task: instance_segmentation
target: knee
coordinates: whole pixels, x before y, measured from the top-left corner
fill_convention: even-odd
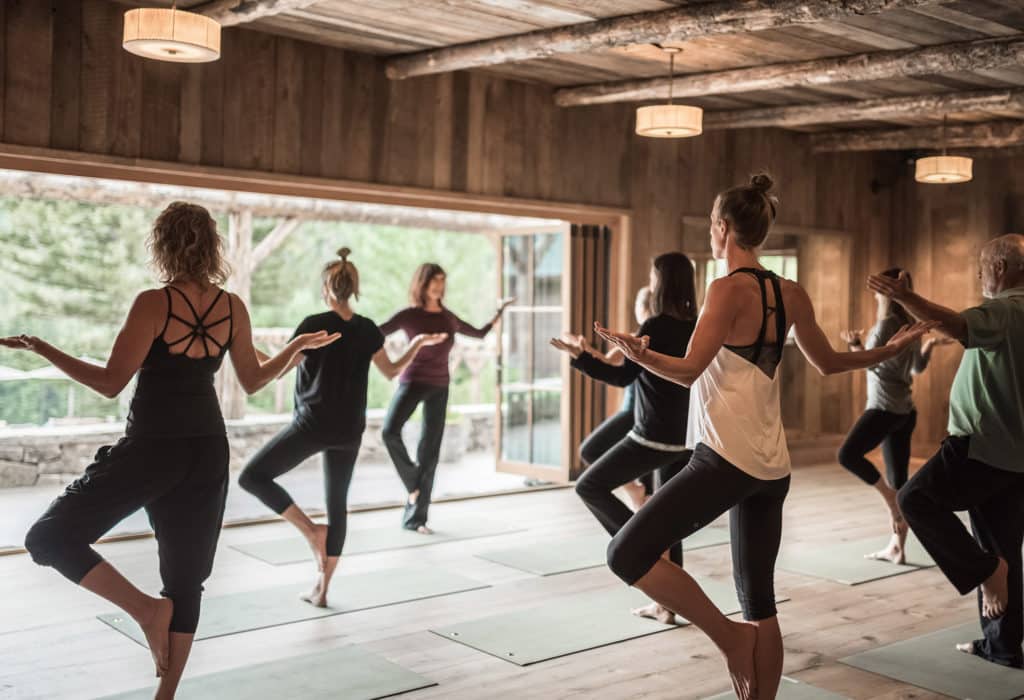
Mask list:
[[[849,468],[856,460],[859,456],[853,448],[847,443],[843,443],[837,452],[836,456],[838,463],[844,467]]]
[[[608,568],[628,585],[632,586],[653,566],[654,561],[645,566],[638,558],[636,554],[636,547],[623,536],[624,531],[620,530],[618,534],[612,538],[607,548],[606,556]]]
[[[385,444],[394,444],[402,441],[401,430],[401,426],[389,422],[385,422],[382,428],[382,439]]]
[[[599,455],[595,455],[594,451],[588,443],[584,442],[580,447],[578,453],[580,460],[585,467],[589,466],[596,460]]]
[[[574,488],[575,492],[580,498],[586,502],[592,500],[595,495],[599,491],[599,487],[594,483],[594,479],[590,477],[586,471],[576,482]]]
[[[241,488],[250,493],[256,493],[262,480],[257,471],[248,466],[239,474],[238,483]]]
[[[60,538],[57,532],[43,521],[39,521],[32,526],[26,535],[24,545],[35,563],[44,566],[50,566],[54,564],[58,557]]]

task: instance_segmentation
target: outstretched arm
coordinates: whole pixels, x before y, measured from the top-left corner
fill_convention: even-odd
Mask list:
[[[871,290],[896,300],[918,319],[935,323],[935,330],[964,344],[968,342],[968,331],[967,322],[961,314],[953,310],[930,301],[912,291],[902,271],[898,279],[882,275],[871,275],[868,280],[868,286]]]
[[[685,356],[679,357],[667,355],[650,350],[647,336],[639,338],[630,334],[617,333],[595,323],[595,329],[601,336],[621,349],[626,357],[655,374],[667,380],[689,387],[707,367],[722,346],[735,319],[736,307],[729,302],[728,295],[731,280],[725,278],[713,281],[708,290],[703,311],[698,321]]]
[[[396,360],[392,361],[383,346],[371,358],[379,371],[389,380],[400,374],[414,358],[422,347],[439,344],[448,338],[448,333],[439,333],[435,334],[421,334],[414,337],[405,353]]]
[[[278,354],[266,361],[261,361],[253,344],[251,323],[248,311],[244,304],[236,295],[232,295],[233,309],[235,316],[235,331],[230,350],[231,359],[242,388],[249,394],[253,394],[271,381],[285,372],[292,364],[296,356],[304,350],[322,347],[339,339],[340,333],[329,334],[325,331],[320,331],[296,335]]]
[[[107,361],[104,365],[93,364],[76,358],[33,336],[16,336],[0,339],[0,345],[17,349],[26,349],[37,353],[71,378],[108,398],[113,398],[119,394],[138,370],[146,356],[154,338],[161,329],[156,327],[152,319],[161,318],[166,303],[159,292],[151,290],[138,294],[115,341]]]
[[[836,352],[824,332],[817,323],[813,306],[807,294],[798,285],[787,310],[793,320],[793,326],[798,347],[811,364],[823,375],[832,374],[870,367],[896,356],[908,345],[931,329],[934,325],[927,323],[916,323],[909,327],[904,327],[891,337],[885,345],[873,349],[848,352]]]

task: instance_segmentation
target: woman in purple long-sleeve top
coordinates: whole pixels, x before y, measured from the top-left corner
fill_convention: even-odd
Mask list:
[[[444,429],[450,379],[449,370],[449,356],[456,333],[476,338],[485,337],[510,301],[503,302],[491,320],[479,329],[462,320],[443,305],[447,273],[436,263],[424,263],[416,270],[410,288],[410,305],[379,326],[385,336],[401,330],[409,339],[423,333],[448,333],[448,340],[430,347],[424,347],[400,376],[400,384],[391,401],[383,427],[383,441],[408,494],[402,524],[404,528],[427,534],[432,532],[426,525],[432,490]],[[401,436],[401,429],[421,402],[423,406],[422,426],[415,462],[410,456]]]

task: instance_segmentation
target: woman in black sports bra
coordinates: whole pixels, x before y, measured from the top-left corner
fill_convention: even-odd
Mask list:
[[[322,332],[297,336],[278,356],[261,363],[253,347],[249,316],[243,301],[220,288],[228,274],[214,220],[203,207],[175,201],[158,216],[148,242],[165,288],[144,291],[137,296],[104,366],[81,361],[35,337],[24,335],[0,339],[0,345],[36,352],[73,379],[110,398],[118,395],[137,371],[138,378],[127,421],[125,438],[100,449],[81,477],[68,486],[27,533],[25,545],[35,562],[53,567],[74,582],[118,605],[140,625],[149,645],[160,680],[156,698],[173,698],[184,667],[198,622],[202,584],[211,572],[227,492],[229,453],[224,424],[214,386],[214,376],[228,351],[243,388],[252,394],[277,376],[300,351],[323,346],[340,337]],[[90,546],[116,524],[139,509],[145,507],[157,540],[163,587],[159,598],[141,592]]]

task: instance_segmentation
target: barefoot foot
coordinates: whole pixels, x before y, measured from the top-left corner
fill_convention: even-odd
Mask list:
[[[316,607],[326,608],[327,606],[326,594],[322,590],[320,582],[318,581],[310,592],[306,594],[300,595],[300,599]]]
[[[631,614],[644,618],[653,619],[663,624],[678,624],[675,614],[671,611],[657,603],[651,603],[649,605],[633,609]]]
[[[1007,581],[1008,571],[1008,566],[1005,560],[1000,556],[996,569],[988,579],[981,584],[982,598],[982,614],[990,620],[999,618],[1004,614],[1008,600],[1008,585]]]
[[[755,653],[757,641],[758,627],[754,624],[742,622],[730,622],[734,627],[735,640],[732,647],[723,650],[736,697],[740,700],[751,700],[757,697]]]
[[[153,598],[148,612],[144,617],[136,620],[144,634],[156,667],[156,676],[161,677],[167,672],[169,652],[169,628],[173,614],[173,601],[167,598]]]
[[[328,531],[328,526],[321,524],[314,524],[312,532],[308,538],[308,542],[313,553],[317,565],[318,571],[323,571],[326,564],[327,557],[326,546]]]
[[[904,545],[906,535],[904,531],[903,539],[897,534],[893,534],[886,548],[870,554],[865,555],[866,559],[887,561],[892,563],[901,565],[905,563],[905,550]]]
[[[955,645],[956,649],[961,652],[966,654],[975,655],[975,646],[973,642],[967,642],[965,643],[959,643]]]
[[[416,532],[426,535],[430,535],[434,534],[434,531],[426,525],[421,525],[416,528]]]

